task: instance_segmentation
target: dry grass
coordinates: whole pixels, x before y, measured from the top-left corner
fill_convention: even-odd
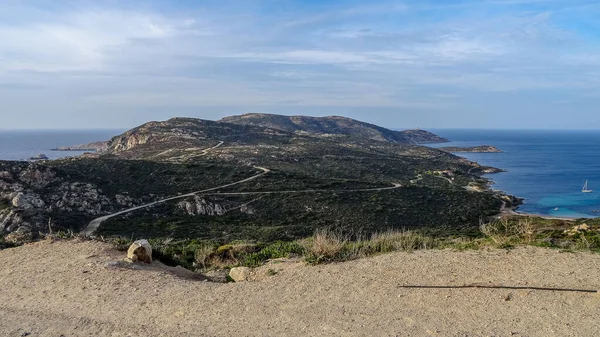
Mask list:
[[[329,228],[317,230],[313,236],[297,243],[304,247],[303,255],[306,261],[313,264],[336,261],[345,261],[389,252],[447,248],[460,250],[490,247],[510,248],[517,245],[531,245],[547,247],[558,247],[563,243],[567,244],[562,248],[581,250],[591,250],[600,248],[600,234],[596,236],[593,231],[571,238],[562,234],[561,224],[549,223],[545,220],[525,218],[503,218],[498,220],[480,224],[480,230],[484,237],[478,236],[463,236],[459,237],[443,236],[438,237],[425,235],[417,231],[393,230],[374,234],[369,237],[360,237],[350,240],[351,236]]]
[[[392,230],[381,233],[375,233],[365,244],[372,252],[382,253],[394,251],[411,251],[421,249],[429,249],[437,247],[437,243],[434,238],[422,235],[418,233],[410,231],[403,231]]]
[[[518,222],[518,233],[524,241],[525,243],[530,244],[535,241],[536,237],[536,233],[537,227],[531,219],[527,218],[523,219]]]
[[[336,259],[343,249],[349,240],[339,231],[335,231],[326,227],[325,229],[318,229],[315,233],[307,248],[308,254],[319,261]]]
[[[350,241],[348,237],[338,232],[328,229],[322,229],[317,231],[311,239],[306,241],[307,253],[305,257],[309,263],[316,263],[332,261],[342,261],[355,259],[378,254],[397,251],[411,251],[421,249],[430,249],[439,247],[439,241],[434,238],[411,231],[399,230],[392,230],[380,233],[375,233],[369,238],[360,238]]]
[[[592,246],[590,242],[586,237],[584,233],[580,233],[579,236],[579,237],[575,243],[573,243],[572,248],[572,249],[579,250],[590,250],[591,246]]]
[[[446,233],[426,235],[419,231],[391,230],[367,236],[347,233],[329,228],[318,229],[312,237],[298,241],[261,243],[239,241],[218,246],[214,243],[183,243],[170,240],[152,240],[151,244],[156,248],[156,258],[166,263],[180,264],[188,268],[215,269],[225,269],[240,265],[252,267],[259,266],[272,259],[293,257],[300,258],[311,264],[351,260],[389,252],[447,248],[460,250],[481,249],[488,247],[510,248],[519,245],[530,245],[571,250],[600,251],[600,225],[593,224],[586,230],[573,235],[564,229],[573,227],[574,223],[517,217],[508,217],[479,225],[482,236],[475,233],[457,236]],[[124,249],[131,243],[128,238],[113,239],[113,244]]]
[[[537,240],[538,227],[530,218],[521,218],[517,220],[512,220],[508,218],[503,218],[496,221],[480,224],[480,230],[484,235],[492,240],[496,244],[500,246],[506,245],[512,242],[517,242],[521,244],[531,244]]]
[[[510,238],[510,234],[508,233],[509,225],[509,221],[505,219],[502,219],[497,221],[488,223],[480,223],[480,230],[484,235],[492,240],[496,244],[500,246],[507,244]]]
[[[550,223],[546,220],[541,219],[519,218],[505,218],[495,221],[481,224],[480,229],[483,234],[495,245],[499,247],[506,248],[518,245],[531,245],[547,247],[552,247],[571,250],[596,251],[600,249],[600,230],[596,227],[576,232],[577,235],[573,235],[563,232],[565,223]],[[569,223],[568,228],[573,227],[574,223]]]
[[[211,246],[206,245],[196,249],[195,254],[195,260],[196,264],[200,265],[204,269],[206,269],[209,263],[211,256],[214,252],[214,248]]]

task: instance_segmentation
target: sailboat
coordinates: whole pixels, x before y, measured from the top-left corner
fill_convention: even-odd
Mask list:
[[[588,188],[588,180],[586,179],[585,183],[582,189],[582,193],[591,193],[592,191],[592,190]]]

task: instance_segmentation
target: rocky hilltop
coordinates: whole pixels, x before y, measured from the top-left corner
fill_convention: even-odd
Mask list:
[[[315,119],[311,117],[298,117],[300,129],[284,128],[282,124],[238,123],[225,122],[239,117],[220,121],[180,118],[143,124],[111,139],[104,150],[94,156],[33,163],[0,161],[0,235],[25,238],[52,230],[82,231],[94,218],[152,203],[151,207],[125,213],[102,222],[94,231],[104,236],[189,239],[222,242],[233,240],[255,240],[263,242],[301,238],[312,235],[316,228],[332,227],[355,233],[371,233],[389,229],[430,227],[457,230],[470,230],[477,227],[481,217],[497,214],[507,199],[485,188],[489,182],[478,175],[491,169],[443,151],[413,144],[420,136],[420,130],[402,133],[345,118]]]
[[[402,131],[394,131],[371,124],[340,116],[320,117],[296,116],[287,116],[268,114],[251,113],[242,115],[223,118],[222,122],[244,125],[248,125],[264,127],[286,131],[292,133],[323,137],[350,136],[363,138],[372,140],[411,144],[434,143],[447,142],[448,140],[427,131],[417,129]]]

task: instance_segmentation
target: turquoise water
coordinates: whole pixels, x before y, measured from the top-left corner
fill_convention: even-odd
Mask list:
[[[496,183],[491,187],[525,199],[519,211],[544,215],[574,217],[595,217],[600,216],[600,157],[600,130],[587,131],[493,130],[431,130],[451,140],[451,143],[434,145],[436,147],[452,145],[461,146],[494,145],[504,153],[464,153],[456,154],[485,165],[506,169],[510,172],[486,175]],[[594,190],[592,194],[580,192],[587,178],[589,182],[589,188]]]

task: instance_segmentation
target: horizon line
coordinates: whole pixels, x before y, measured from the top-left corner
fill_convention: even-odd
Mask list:
[[[450,130],[459,131],[463,130],[465,131],[474,130],[485,131],[489,130],[500,131],[600,131],[600,128],[528,128],[524,127],[510,128],[502,127],[498,128],[490,127],[383,127],[395,131],[413,130],[418,129],[427,131],[428,130]],[[83,127],[79,128],[75,127],[61,128],[9,128],[11,129],[0,128],[0,132],[11,131],[19,131],[23,132],[28,131],[104,131],[127,130],[137,127],[139,125],[132,127],[109,127],[95,128]],[[380,125],[372,124],[381,127]]]

